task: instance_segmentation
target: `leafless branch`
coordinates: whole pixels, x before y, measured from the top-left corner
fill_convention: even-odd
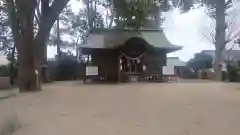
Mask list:
[[[236,0],[227,0],[225,5],[226,5],[227,8],[230,7],[238,1]]]
[[[204,27],[203,30],[204,30],[202,34],[203,38],[203,40],[208,42],[212,44],[215,44],[216,40],[215,42],[215,29],[211,27]]]
[[[40,15],[41,17],[40,9],[41,5],[39,4],[41,4],[40,0],[37,0],[37,4],[36,9],[34,16],[38,25],[40,25]]]
[[[231,20],[228,20],[228,26],[226,30],[226,35],[227,33],[226,38],[226,44],[227,44],[232,41],[233,41],[237,38],[238,38],[240,34],[240,30],[238,26],[238,24],[237,17],[233,17],[235,18],[231,18]]]
[[[228,10],[229,14],[227,14],[226,19],[226,24],[225,28],[226,32],[226,42],[224,43],[224,47],[231,42],[238,38],[240,34],[239,22],[238,19],[235,14],[229,13],[232,12]],[[204,30],[203,28],[204,32],[203,34],[202,34],[205,39],[205,41],[211,41],[209,42],[215,44],[215,28],[216,26],[213,27],[206,27]],[[229,2],[233,2],[234,1],[230,0],[228,2],[228,4],[233,4]]]

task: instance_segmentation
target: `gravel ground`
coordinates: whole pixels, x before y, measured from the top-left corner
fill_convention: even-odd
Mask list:
[[[138,84],[92,85],[83,85],[77,82],[69,82],[55,83],[44,87],[44,91],[34,93],[22,93],[16,99],[17,111],[21,124],[21,129],[17,131],[14,135],[240,135],[240,84],[220,83],[213,82],[209,83],[200,81],[200,83],[191,83],[153,84]]]

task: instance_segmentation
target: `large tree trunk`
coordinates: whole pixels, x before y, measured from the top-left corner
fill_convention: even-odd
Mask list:
[[[23,33],[24,31],[24,33],[21,39],[17,42],[18,56],[19,60],[18,75],[18,84],[20,91],[38,90],[40,85],[40,84],[37,79],[37,74],[35,71],[35,64],[36,66],[35,59],[35,52],[33,34],[33,30],[31,26],[31,23],[28,24],[30,25],[25,25],[30,27],[25,27]],[[27,21],[25,22],[29,22],[31,21]]]
[[[221,70],[222,65],[221,65],[223,61],[223,52],[222,54],[223,50],[216,46],[215,47],[215,56],[214,63],[213,67],[215,72],[215,79],[221,81],[222,79],[222,68]]]
[[[15,42],[11,52],[11,56],[10,67],[10,84],[13,85],[15,84],[15,78],[16,80],[15,71],[14,73],[15,69],[15,61],[16,63],[15,56],[16,48],[16,44]]]
[[[16,44],[17,46],[19,58],[18,80],[18,83],[20,91],[34,90],[38,90],[40,85],[37,78],[38,73],[36,71],[35,64],[36,66],[35,59],[35,54],[36,48],[35,50],[33,27],[34,12],[36,4],[36,1],[28,0],[23,0],[19,1],[16,1],[17,7],[18,12],[17,13],[19,21],[19,25],[21,32],[21,37]]]
[[[39,30],[34,40],[33,27],[34,14],[37,3],[35,0],[7,0],[8,11],[11,24],[11,28],[13,33],[14,41],[16,45],[18,53],[19,66],[18,71],[18,84],[21,91],[32,90],[37,90],[41,89],[41,74],[42,66],[46,58],[44,58],[46,42],[49,35],[50,30],[57,18],[69,0],[54,0],[51,6],[49,6],[49,0],[41,0],[42,9],[41,10],[42,13],[40,19]]]
[[[214,68],[216,74],[216,78],[217,80],[221,80],[222,77],[221,66],[220,64],[224,61],[223,54],[224,49],[225,51],[225,29],[226,25],[225,20],[225,8],[226,10],[225,4],[225,0],[217,0],[216,3],[216,36],[215,51]]]
[[[35,67],[33,48],[33,43],[30,38],[26,37],[23,39],[22,39],[18,46],[20,46],[18,50],[19,59],[18,76],[18,84],[20,91],[38,90],[38,86],[37,85],[38,83],[36,78]]]

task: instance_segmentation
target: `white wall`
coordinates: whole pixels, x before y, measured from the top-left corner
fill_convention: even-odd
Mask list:
[[[186,64],[186,63],[181,61],[178,57],[169,57],[171,58],[167,58],[167,66],[164,66],[163,69],[163,74],[166,75],[174,75],[175,73],[174,67],[177,66],[185,66]]]

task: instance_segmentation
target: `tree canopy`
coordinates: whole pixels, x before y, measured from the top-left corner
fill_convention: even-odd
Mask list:
[[[57,19],[59,15],[70,0],[16,0],[18,1],[10,0],[3,0],[2,2],[6,5],[8,13],[8,19],[12,33],[12,35],[18,54],[19,70],[18,74],[19,86],[20,90],[32,90],[41,89],[41,76],[42,68],[41,68],[44,63],[46,50],[45,51],[46,46],[46,42],[49,36],[50,31],[54,23]]]
[[[66,7],[61,14],[60,13],[59,20],[60,26],[59,31],[62,38],[60,39],[60,43],[61,47],[65,48],[67,47],[76,48],[77,46],[78,45],[84,42],[87,32],[88,34],[88,30],[87,19],[86,10],[81,10],[77,13],[74,13],[70,7]],[[53,45],[54,47],[57,43],[57,24],[56,21],[52,28],[50,34],[48,45]]]
[[[213,58],[212,56],[204,53],[199,53],[195,54],[194,58],[188,61],[187,66],[188,67],[194,70],[195,71],[201,70],[204,69],[212,68]]]
[[[8,17],[7,10],[6,3],[5,3],[2,1],[0,1],[0,50],[1,54],[9,54],[11,51],[12,46],[13,48],[13,41],[11,29],[10,30]]]

